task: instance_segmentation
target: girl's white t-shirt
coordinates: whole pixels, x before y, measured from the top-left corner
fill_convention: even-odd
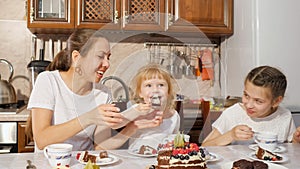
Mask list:
[[[242,103],[236,103],[236,104],[226,109],[220,116],[212,125],[215,128],[222,134],[223,134],[229,131],[233,128],[238,125],[247,125],[253,129],[251,130],[258,132],[262,131],[269,132],[273,132],[278,134],[278,142],[288,141],[292,141],[293,135],[295,131],[295,125],[290,111],[280,106],[278,108],[274,113],[266,117],[262,118],[250,118],[240,104]],[[231,144],[250,144],[255,142],[251,140],[249,141],[238,141]]]
[[[180,117],[176,110],[175,113],[169,118],[163,119],[163,121],[160,126],[155,127],[153,128],[149,128],[138,130],[129,140],[129,149],[138,149],[143,145],[148,145],[154,148],[157,148],[158,144],[162,142],[163,138],[171,134],[177,134],[179,130],[180,124]]]
[[[109,103],[111,102],[111,96],[108,90],[103,85],[99,84],[95,84],[92,90],[89,94],[85,95],[78,95],[72,92],[66,85],[62,79],[58,70],[54,71],[45,71],[39,74],[37,78],[29,100],[27,108],[29,109],[36,108],[41,108],[48,109],[53,111],[53,116],[51,124],[55,125],[63,123],[75,118],[95,108],[99,105]],[[73,151],[86,150],[94,150],[93,140],[94,140],[93,136],[96,126],[97,125],[91,125],[72,137],[65,141],[65,143],[69,143],[73,145]],[[35,146],[35,150],[39,151],[38,150],[37,146]],[[107,138],[111,136],[109,136],[102,136]]]

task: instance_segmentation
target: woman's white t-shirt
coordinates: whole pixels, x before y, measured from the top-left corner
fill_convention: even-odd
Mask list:
[[[72,92],[66,85],[62,79],[58,70],[54,71],[45,71],[39,74],[37,78],[29,100],[28,107],[29,110],[33,108],[41,108],[48,109],[53,111],[53,115],[51,124],[55,125],[63,123],[75,118],[93,109],[99,105],[111,102],[111,96],[108,90],[103,85],[99,84],[95,84],[92,90],[89,94],[85,95],[78,95]],[[86,150],[94,150],[93,140],[93,136],[96,126],[92,125],[65,141],[65,143],[69,143],[73,145],[73,151]],[[34,149],[38,150],[37,145]],[[105,137],[110,137],[108,136],[102,136]]]
[[[180,124],[180,118],[179,114],[175,111],[175,113],[169,118],[163,119],[163,121],[160,126],[155,127],[153,128],[149,128],[138,130],[129,140],[129,148],[132,149],[138,149],[143,145],[148,145],[154,148],[157,148],[158,144],[162,142],[163,138],[164,138],[168,135],[173,134],[177,134],[179,130]]]
[[[252,118],[248,116],[246,112],[238,102],[236,104],[226,109],[220,116],[212,125],[215,128],[222,134],[223,134],[229,131],[233,128],[238,125],[247,125],[252,128],[253,131],[259,132],[261,131],[274,132],[278,134],[278,142],[287,141],[292,141],[293,135],[295,131],[295,125],[290,111],[280,106],[278,108],[274,113],[266,117],[262,118]],[[251,141],[239,141],[231,144],[246,144],[255,143],[252,139]]]

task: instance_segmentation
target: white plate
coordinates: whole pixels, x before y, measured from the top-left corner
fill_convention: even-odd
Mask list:
[[[285,152],[286,150],[287,149],[283,146],[277,146],[275,150],[271,151],[277,153]],[[249,148],[253,150],[255,150],[259,147],[258,146],[257,144],[253,144],[249,145]]]
[[[219,160],[222,158],[217,154],[213,153],[209,153],[211,157],[210,158],[210,159],[205,160],[208,162],[214,162]]]
[[[97,154],[89,152],[90,155],[94,155],[97,156],[95,165],[99,165],[100,166],[112,164],[120,160],[119,159],[119,158],[113,155],[109,154],[108,157],[109,158],[101,158],[100,160],[99,153]],[[80,163],[85,165],[89,162],[85,162],[82,160],[76,160]]]
[[[267,169],[289,169],[285,167],[277,164],[267,163],[265,164],[267,164],[269,168]],[[231,169],[232,167],[233,162],[227,162],[229,163],[224,163],[226,164],[222,165],[222,169]]]
[[[140,151],[137,149],[128,149],[128,153],[132,155],[134,155],[140,157],[155,157],[158,155],[156,154],[150,154],[146,155],[137,153]]]
[[[288,157],[284,156],[285,155],[281,155],[275,154],[277,155],[283,158],[281,159],[283,160],[276,161],[262,160],[257,158],[255,154],[255,152],[253,152],[249,154],[249,157],[254,160],[257,160],[265,162],[274,163],[284,163],[288,161]]]

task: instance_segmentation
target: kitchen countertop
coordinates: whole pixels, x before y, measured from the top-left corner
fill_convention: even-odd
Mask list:
[[[218,160],[213,162],[208,162],[208,168],[213,169],[223,169],[222,165],[223,166],[227,164],[232,164],[232,162],[243,158],[250,160],[250,153],[255,152],[246,145],[232,145],[228,146],[221,146],[207,147],[208,151],[218,156]],[[49,164],[43,153],[13,153],[9,154],[0,154],[0,169],[22,169],[26,168],[27,164],[27,160],[31,160],[37,169],[51,169]],[[109,165],[101,166],[101,169],[123,169],[126,165],[126,168],[135,169],[144,169],[148,166],[153,164],[157,164],[156,157],[145,158],[139,157],[129,154],[127,150],[123,149],[124,150],[113,150],[107,151],[110,153],[118,157],[119,159],[116,163]],[[282,155],[289,160],[283,163],[273,164],[279,167],[283,166],[290,169],[299,169],[300,167],[299,159],[300,153],[300,144],[285,143],[281,145],[287,150],[278,155]],[[70,167],[72,169],[83,169],[85,166],[76,161],[75,157],[78,152],[73,152]]]
[[[3,121],[8,122],[15,121],[13,122],[23,121],[27,121],[27,119],[30,113],[30,111],[26,109],[26,106],[23,107],[19,109],[18,109],[16,114],[0,114],[0,121],[3,122]]]

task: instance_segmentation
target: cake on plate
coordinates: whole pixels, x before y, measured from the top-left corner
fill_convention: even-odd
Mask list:
[[[268,165],[265,163],[261,161],[249,161],[245,159],[241,159],[233,162],[232,169],[268,169]]]
[[[255,153],[256,157],[259,159],[269,161],[278,161],[282,160],[282,157],[279,156],[271,152],[260,147],[258,147]]]
[[[184,142],[184,138],[182,134],[178,134],[175,138],[172,145],[172,143],[161,144],[158,149],[157,164],[158,165],[153,165],[149,168],[162,169],[207,169],[205,154],[205,151],[195,143],[188,143]]]
[[[157,150],[154,148],[150,146],[146,145],[142,145],[139,150],[138,154],[146,155],[150,155],[157,154]]]
[[[89,154],[88,151],[83,151],[85,152],[78,153],[76,157],[77,160],[85,162],[91,161],[91,163],[96,163],[97,156],[92,154]],[[100,159],[104,158],[108,158],[108,155],[107,151],[101,151],[98,156]]]

